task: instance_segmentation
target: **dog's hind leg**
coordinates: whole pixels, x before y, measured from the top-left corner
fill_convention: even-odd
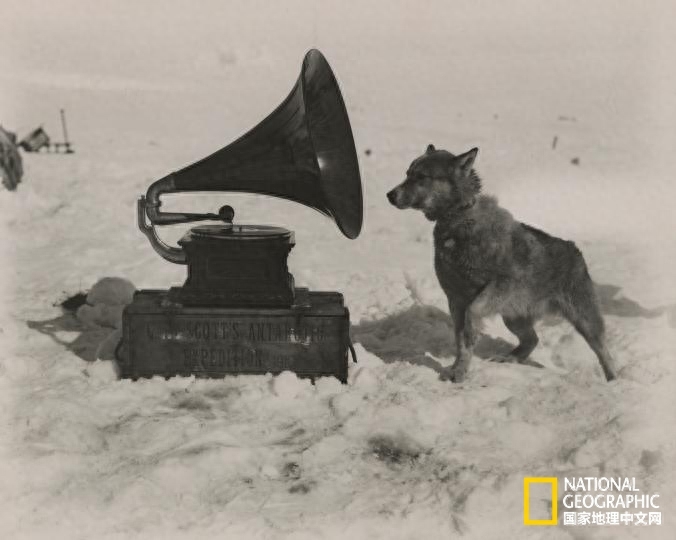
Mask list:
[[[500,356],[492,358],[494,361],[503,362],[515,362],[530,365],[537,367],[543,367],[541,364],[527,360],[528,356],[530,355],[537,345],[539,340],[534,328],[534,323],[533,319],[529,317],[510,316],[503,316],[503,320],[506,326],[519,340],[518,346],[511,351],[507,356]]]
[[[586,290],[581,294],[576,295],[573,302],[568,303],[563,310],[563,314],[588,343],[598,358],[607,381],[613,381],[616,377],[615,363],[605,343],[605,333],[604,322],[597,303],[596,297],[591,280],[583,286]]]

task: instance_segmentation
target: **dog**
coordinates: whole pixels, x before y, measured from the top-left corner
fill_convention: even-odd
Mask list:
[[[458,156],[429,144],[424,154],[414,160],[409,167],[404,181],[386,194],[388,201],[399,209],[420,209],[427,219],[434,222],[434,262],[437,278],[448,300],[449,310],[454,323],[456,358],[452,366],[442,373],[442,378],[461,383],[466,377],[477,337],[476,324],[481,317],[500,314],[506,326],[518,339],[518,345],[507,356],[495,358],[500,361],[539,365],[527,359],[539,341],[534,326],[535,321],[546,314],[560,315],[567,319],[583,337],[597,356],[607,381],[617,378],[614,361],[604,341],[604,324],[593,284],[582,254],[573,242],[563,240],[515,220],[509,212],[499,206],[495,197],[481,194],[481,180],[473,168],[478,149],[474,148]]]

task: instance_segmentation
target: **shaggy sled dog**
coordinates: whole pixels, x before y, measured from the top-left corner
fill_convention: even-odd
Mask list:
[[[494,197],[480,194],[482,183],[472,167],[478,151],[477,147],[459,156],[429,145],[425,153],[410,164],[406,180],[387,194],[389,201],[399,209],[414,208],[422,211],[429,220],[436,222],[434,229],[435,267],[437,277],[448,299],[450,313],[454,322],[457,355],[454,363],[442,377],[461,382],[466,376],[477,334],[473,327],[473,320],[492,314],[500,314],[506,326],[519,340],[518,346],[508,355],[496,360],[525,363],[538,342],[533,323],[544,314],[558,314],[570,321],[596,354],[608,382],[615,378],[614,362],[604,342],[604,324],[598,305],[594,288],[582,255],[574,243],[551,236],[537,229],[514,220],[509,212],[500,207]]]

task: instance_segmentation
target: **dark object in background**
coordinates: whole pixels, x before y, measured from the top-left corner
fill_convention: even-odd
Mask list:
[[[56,153],[60,152],[60,149],[63,148],[65,153],[69,154],[74,152],[68,139],[68,136],[66,124],[65,113],[64,109],[61,109],[60,112],[61,122],[64,141],[54,143]]]
[[[16,143],[16,135],[0,126],[0,175],[2,178],[2,183],[8,190],[13,191],[21,181],[23,174],[23,168],[21,155],[18,151]]]
[[[575,157],[570,160],[571,164],[578,166],[580,165],[580,159],[577,157]]]
[[[61,108],[60,113],[64,142],[52,142],[50,137],[41,126],[33,130],[20,141],[19,145],[25,152],[39,152],[44,148],[47,152],[51,152],[53,147],[55,153],[64,153],[69,154],[74,153],[68,138],[65,116],[65,111]]]
[[[340,292],[312,292],[294,286],[293,276],[288,272],[287,257],[294,244],[293,232],[279,227],[233,224],[234,210],[226,205],[216,213],[161,212],[160,196],[165,193],[205,191],[234,191],[270,195],[301,203],[331,217],[347,238],[356,238],[361,230],[363,213],[361,181],[354,142],[344,102],[330,66],[318,50],[310,50],[305,57],[299,79],[287,98],[265,119],[239,139],[211,155],[153,183],[137,205],[139,227],[157,253],[170,262],[188,265],[188,277],[183,287],[173,287],[168,291],[140,290],[123,313],[123,340],[117,356],[122,377],[189,375],[219,377],[228,374],[292,371],[310,378],[333,375],[346,382],[349,342],[349,315]],[[204,220],[220,221],[219,225],[194,226],[179,242],[180,247],[167,246],[157,235],[155,226]]]
[[[32,131],[20,141],[19,145],[25,152],[38,152],[44,148],[49,152],[51,145],[51,140],[49,136],[45,131],[42,126],[40,126]]]

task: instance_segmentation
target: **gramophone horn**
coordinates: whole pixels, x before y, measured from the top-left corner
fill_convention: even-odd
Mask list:
[[[227,191],[265,194],[294,201],[313,208],[332,218],[348,238],[356,238],[361,231],[363,215],[361,182],[356,151],[346,108],[334,75],[327,61],[319,51],[313,49],[306,54],[298,80],[288,96],[269,116],[240,138],[209,156],[167,176],[153,183],[148,190],[145,200],[141,201],[152,224],[167,224],[219,218],[214,214],[192,214],[159,212],[160,194],[165,193],[195,191]]]

